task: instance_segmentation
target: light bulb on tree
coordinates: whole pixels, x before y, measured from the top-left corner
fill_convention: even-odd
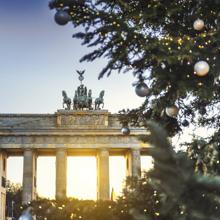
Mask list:
[[[210,69],[209,64],[205,61],[198,61],[194,66],[194,70],[196,74],[196,75],[200,76],[204,76],[207,75]]]

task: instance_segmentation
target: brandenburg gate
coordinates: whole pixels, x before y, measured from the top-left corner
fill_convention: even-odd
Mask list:
[[[67,174],[67,156],[71,156],[75,155],[79,156],[88,155],[96,156],[97,160],[97,199],[106,200],[110,199],[109,174],[109,156],[114,155],[124,155],[126,159],[127,176],[140,176],[140,156],[145,153],[146,146],[138,140],[138,136],[145,134],[145,129],[130,127],[130,134],[125,135],[121,131],[122,126],[119,122],[117,114],[112,114],[106,110],[102,110],[99,106],[102,102],[102,97],[95,99],[95,108],[92,108],[92,102],[87,100],[91,95],[91,90],[87,95],[82,81],[77,90],[73,101],[74,107],[70,109],[69,99],[64,91],[63,98],[65,109],[59,110],[53,114],[0,114],[0,174],[1,178],[0,197],[1,202],[0,219],[4,219],[5,202],[6,194],[5,184],[6,184],[7,157],[19,155],[23,156],[23,190],[22,199],[23,203],[27,203],[36,198],[36,182],[37,160],[38,156],[56,156],[56,199],[62,199],[66,197]],[[83,96],[88,98],[84,101],[88,106],[83,106],[83,101],[78,98]]]

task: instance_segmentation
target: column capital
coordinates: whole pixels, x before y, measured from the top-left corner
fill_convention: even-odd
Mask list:
[[[56,148],[56,152],[62,151],[65,152],[67,151],[67,148],[66,148],[58,147],[60,148]]]
[[[129,149],[132,151],[140,151],[142,149],[138,147],[133,147]]]
[[[102,147],[97,150],[101,151],[109,151],[109,148],[105,147]]]
[[[23,149],[23,152],[32,151],[30,152],[36,153],[37,151],[38,150],[30,147],[25,148],[27,147],[21,149]]]

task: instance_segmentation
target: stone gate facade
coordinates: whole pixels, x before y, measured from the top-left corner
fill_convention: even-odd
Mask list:
[[[22,200],[24,204],[36,198],[36,182],[37,156],[52,155],[56,156],[56,198],[61,199],[66,197],[67,169],[67,155],[92,155],[97,157],[97,199],[105,200],[110,199],[109,184],[109,155],[123,155],[126,157],[127,171],[127,175],[140,176],[140,155],[145,153],[148,145],[141,143],[138,139],[139,135],[145,134],[145,129],[137,128],[130,128],[131,132],[130,135],[123,135],[121,132],[121,124],[119,123],[117,115],[111,114],[106,110],[59,110],[53,114],[0,114],[0,174],[1,178],[0,197],[1,204],[0,207],[0,219],[4,220],[5,212],[5,206],[6,192],[5,187],[7,166],[6,168],[7,157],[18,155],[22,155],[24,159],[23,174],[23,191]]]

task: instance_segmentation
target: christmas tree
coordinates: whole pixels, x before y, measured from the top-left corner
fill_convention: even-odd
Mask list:
[[[205,124],[212,124],[212,126],[219,127],[220,117],[216,114],[209,114],[204,119],[204,115],[211,112],[212,109],[218,107],[220,85],[219,76],[220,37],[219,26],[220,18],[219,14],[220,8],[220,2],[216,0],[211,1],[207,0],[162,0],[158,1],[150,0],[142,0],[138,1],[132,0],[107,1],[75,0],[53,0],[49,5],[51,9],[56,8],[55,20],[58,24],[63,25],[70,21],[73,23],[74,31],[73,37],[78,38],[82,40],[82,44],[92,48],[90,53],[82,57],[81,61],[92,61],[101,57],[106,57],[108,62],[99,75],[99,79],[106,75],[110,75],[113,70],[133,72],[137,76],[138,80],[136,87],[137,94],[141,96],[147,96],[146,100],[143,105],[129,116],[136,124],[141,117],[155,120],[166,127],[171,136],[180,130],[181,125],[186,126],[190,123],[195,123],[195,115],[202,115],[200,123]],[[177,113],[180,119],[176,120]]]
[[[218,177],[213,176],[219,174],[220,145],[219,134],[220,116],[219,112],[220,90],[220,0],[212,0],[116,0],[52,0],[49,5],[51,9],[56,9],[55,20],[60,26],[72,22],[74,29],[73,37],[82,40],[82,44],[92,48],[90,53],[82,57],[81,61],[91,61],[105,56],[108,62],[99,75],[99,79],[104,76],[108,76],[114,71],[133,73],[137,79],[135,90],[138,96],[145,97],[143,104],[139,109],[121,110],[121,122],[125,127],[129,123],[139,126],[145,126],[151,129],[154,138],[145,136],[144,141],[152,142],[157,148],[148,150],[155,160],[155,167],[151,174],[151,178],[160,195],[161,212],[152,218],[159,219],[216,219],[219,215],[219,191],[220,183]],[[183,128],[193,124],[197,127],[202,126],[212,127],[216,130],[213,136],[205,141],[196,139],[189,143],[187,152],[175,153],[170,145],[166,140],[166,136],[161,128],[145,122],[149,119],[158,122],[167,132],[169,136],[173,136]],[[142,215],[136,214],[140,220]],[[156,140],[155,136],[161,137]],[[209,180],[206,175],[210,175]]]

